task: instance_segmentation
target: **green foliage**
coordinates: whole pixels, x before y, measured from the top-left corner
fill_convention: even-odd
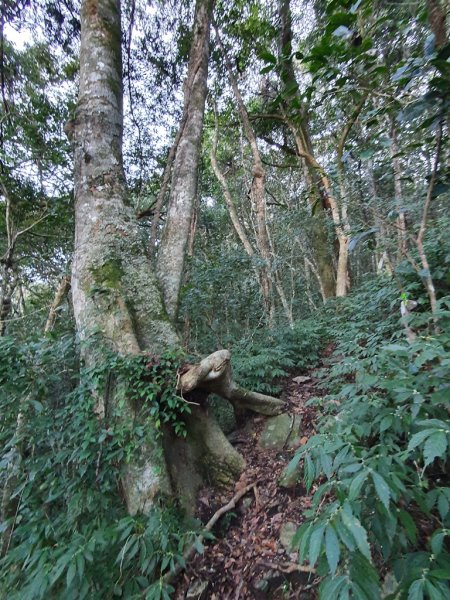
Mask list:
[[[111,355],[100,367],[84,368],[79,379],[77,351],[72,338],[34,340],[20,346],[10,338],[0,338],[0,409],[2,413],[0,440],[4,449],[0,462],[0,479],[3,488],[8,479],[13,485],[11,501],[16,503],[17,509],[2,525],[2,532],[11,524],[13,531],[8,550],[0,562],[0,597],[10,600],[47,598],[100,599],[119,597],[156,599],[168,597],[172,590],[161,577],[183,561],[183,549],[198,536],[199,524],[185,518],[175,507],[168,504],[157,506],[150,515],[126,516],[120,482],[122,465],[142,447],[147,434],[141,420],[117,418],[120,412],[128,409],[120,400],[108,410],[104,419],[99,419],[94,410],[98,397],[107,397],[113,386],[128,380],[130,384],[124,391],[138,410],[145,411],[153,424],[170,423],[181,436],[184,432],[179,413],[187,411],[187,405],[173,393],[180,356],[170,352],[160,357],[145,356],[128,359]],[[19,453],[16,471],[12,468],[12,456]]]
[[[326,387],[333,392],[323,399],[328,409],[318,433],[293,458],[291,470],[303,460],[303,476],[307,490],[314,489],[312,508],[306,514],[307,520],[297,532],[296,541],[301,559],[318,565],[319,573],[324,576],[319,597],[329,600],[352,597],[372,599],[383,598],[448,598],[450,576],[448,547],[445,542],[450,526],[450,480],[448,468],[450,433],[448,410],[450,395],[450,338],[448,326],[450,322],[449,300],[441,300],[439,313],[441,332],[430,334],[426,329],[432,321],[430,314],[420,314],[413,323],[423,334],[408,345],[399,335],[392,335],[392,318],[374,332],[372,322],[388,299],[386,292],[381,289],[371,305],[365,305],[360,302],[367,289],[344,303],[344,313],[351,309],[360,309],[348,331],[342,328],[335,353],[338,359],[329,371]],[[343,327],[340,315],[330,329]]]
[[[119,409],[124,408],[127,402],[134,405],[135,410],[144,412],[152,422],[156,429],[160,431],[162,424],[169,424],[177,435],[186,436],[185,426],[182,415],[191,412],[190,406],[176,391],[178,372],[184,355],[178,350],[168,350],[159,356],[146,354],[134,356],[125,356],[109,353],[107,357],[100,365],[96,365],[93,369],[87,369],[88,377],[98,385],[101,381],[104,386],[113,385],[115,380],[119,385],[125,381],[125,388],[120,392]]]
[[[244,339],[232,347],[233,357],[233,368],[236,379],[243,387],[257,391],[271,393],[280,392],[280,387],[275,380],[288,376],[290,371],[297,369],[303,369],[317,362],[322,342],[323,326],[320,321],[310,319],[296,322],[293,328],[282,327],[266,332],[255,333],[251,339]]]

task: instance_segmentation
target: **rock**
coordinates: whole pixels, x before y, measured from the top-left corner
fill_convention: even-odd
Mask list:
[[[280,415],[273,417],[267,419],[266,424],[261,434],[259,442],[260,446],[264,449],[273,450],[278,450],[291,449],[299,444],[299,430],[301,422],[301,416],[284,413]]]
[[[272,592],[278,588],[285,580],[284,575],[280,572],[274,569],[269,569],[262,578],[257,580],[253,585],[254,589],[260,592],[267,594],[266,598],[271,598],[270,592]]]
[[[253,498],[251,497],[247,497],[243,499],[242,502],[243,507],[246,509],[250,508],[250,507],[253,503]]]
[[[289,489],[295,487],[298,483],[300,479],[300,465],[298,465],[293,471],[289,472],[288,470],[289,464],[283,470],[280,477],[278,484],[282,487]]]
[[[311,381],[311,377],[307,376],[298,376],[294,378],[293,377],[293,382],[298,383],[296,384],[307,383],[305,382]]]
[[[292,541],[296,532],[298,528],[297,524],[288,520],[287,522],[283,523],[280,529],[280,536],[279,534],[280,541],[283,546],[288,553],[292,550]]]
[[[392,572],[388,572],[385,577],[383,582],[382,589],[382,599],[390,596],[394,593],[398,586],[398,583],[395,576]]]
[[[203,581],[197,580],[192,583],[189,588],[186,594],[186,599],[195,600],[206,600],[207,596],[206,593],[209,586],[209,581]]]

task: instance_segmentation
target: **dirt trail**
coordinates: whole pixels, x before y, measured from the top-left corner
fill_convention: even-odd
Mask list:
[[[303,511],[311,506],[311,497],[301,483],[289,488],[279,486],[280,476],[296,449],[268,450],[260,447],[260,436],[266,422],[265,417],[253,416],[243,428],[233,433],[230,439],[246,460],[246,467],[235,487],[221,492],[205,489],[200,495],[197,508],[197,515],[205,524],[221,506],[228,503],[234,494],[251,484],[256,484],[237,504],[236,508],[223,516],[214,530],[216,540],[205,542],[205,550],[202,555],[196,554],[190,560],[185,571],[178,579],[175,599],[210,600],[272,599],[289,600],[293,599],[312,600],[316,597],[317,578],[312,574],[298,569],[297,553],[290,551],[287,540],[301,523]],[[301,416],[300,434],[296,446],[304,444],[314,431],[316,416],[314,407],[304,405],[311,397],[322,395],[312,372],[304,374],[309,378],[307,382],[297,383],[292,379],[287,381],[283,394],[288,414]]]

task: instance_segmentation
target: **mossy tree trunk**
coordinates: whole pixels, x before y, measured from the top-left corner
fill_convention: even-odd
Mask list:
[[[80,86],[78,103],[73,128],[75,201],[75,252],[72,270],[72,292],[75,317],[86,360],[91,363],[105,359],[101,349],[111,349],[121,354],[137,354],[143,349],[156,354],[179,342],[165,313],[151,265],[145,254],[143,241],[133,214],[125,205],[125,186],[122,158],[122,132],[123,128],[122,99],[120,0],[84,0],[81,11]],[[124,474],[124,488],[129,510],[146,509],[160,491],[170,492],[170,479],[164,459],[156,447],[149,447],[145,457],[141,457],[138,463],[128,465]],[[98,412],[101,417],[105,407],[99,405]],[[150,434],[149,439],[157,439]]]

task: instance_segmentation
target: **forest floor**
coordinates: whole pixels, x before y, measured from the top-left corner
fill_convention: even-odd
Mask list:
[[[243,427],[232,434],[229,439],[245,458],[246,467],[235,486],[218,494],[216,489],[204,489],[200,495],[197,508],[197,515],[204,524],[237,494],[254,484],[236,503],[236,507],[224,514],[213,530],[216,539],[205,542],[204,554],[195,554],[190,559],[184,572],[178,578],[174,599],[209,600],[239,600],[243,599],[270,600],[315,600],[319,579],[306,568],[299,566],[297,553],[290,548],[291,537],[303,520],[302,513],[310,507],[315,487],[308,494],[301,482],[284,488],[280,483],[280,476],[299,446],[305,444],[311,435],[315,434],[316,407],[305,405],[310,398],[323,395],[314,371],[301,373],[303,382],[297,383],[295,375],[285,381],[282,397],[286,402],[286,413],[301,421],[298,437],[289,449],[264,449],[261,445],[261,435],[267,420],[263,417],[256,415],[250,418]]]

